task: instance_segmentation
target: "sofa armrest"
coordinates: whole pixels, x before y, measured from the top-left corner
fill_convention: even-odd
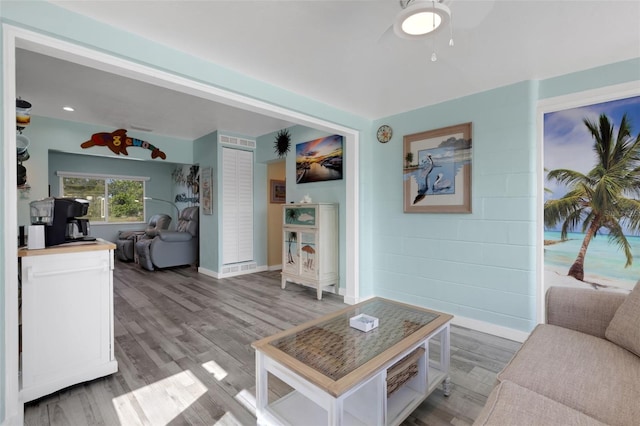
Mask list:
[[[546,294],[546,323],[589,334],[597,337],[604,338],[606,329],[617,310],[625,299],[626,294],[601,290],[564,287],[550,287]]]
[[[160,239],[166,242],[179,242],[190,241],[193,237],[189,232],[167,231],[159,231],[158,235]]]

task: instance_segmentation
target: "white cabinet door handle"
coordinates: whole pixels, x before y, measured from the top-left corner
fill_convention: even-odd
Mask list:
[[[32,272],[31,267],[27,268],[27,276],[29,280],[40,277],[44,277],[60,275],[92,271],[108,271],[108,265],[106,261],[99,265],[85,268],[69,269],[65,269],[53,271],[43,272]]]

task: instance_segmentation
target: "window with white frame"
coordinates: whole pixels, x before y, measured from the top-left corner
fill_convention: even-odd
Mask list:
[[[88,218],[92,224],[99,223],[121,223],[144,222],[144,206],[145,182],[148,178],[139,177],[117,176],[83,174],[67,172],[58,172],[62,197],[85,199],[89,201]]]

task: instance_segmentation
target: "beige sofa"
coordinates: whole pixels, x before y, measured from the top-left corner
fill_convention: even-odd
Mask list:
[[[598,290],[552,287],[546,295],[547,323],[537,326],[510,362],[498,376],[498,383],[490,395],[486,404],[473,425],[640,425],[640,282],[629,295]]]

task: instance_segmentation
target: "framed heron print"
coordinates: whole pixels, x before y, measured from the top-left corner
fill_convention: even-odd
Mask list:
[[[404,136],[403,163],[404,213],[472,213],[471,198],[472,130],[472,122],[447,127]]]

